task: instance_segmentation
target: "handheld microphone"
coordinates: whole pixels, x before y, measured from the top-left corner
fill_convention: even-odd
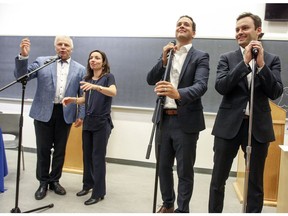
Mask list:
[[[252,48],[252,53],[254,57],[257,57],[258,53],[258,49],[256,48]]]
[[[258,53],[259,52],[257,48],[252,48],[252,53],[255,58],[257,57]],[[258,41],[260,41],[264,35],[263,31],[262,34],[261,32],[258,36]]]
[[[175,47],[176,43],[176,40],[173,40],[169,43],[172,43]]]
[[[55,56],[53,56],[46,60],[44,63],[45,64],[52,62],[56,62],[55,61],[61,58],[61,56],[57,55]]]
[[[168,57],[171,56],[171,55],[174,51],[173,47],[171,50],[170,48],[168,55],[167,54]],[[172,43],[175,47],[176,43],[176,40],[173,40],[169,43]]]

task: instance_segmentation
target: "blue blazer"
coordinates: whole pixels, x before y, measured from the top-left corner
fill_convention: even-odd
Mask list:
[[[240,49],[233,51],[224,54],[220,56],[220,60],[218,64],[215,88],[223,97],[222,101],[220,105],[212,132],[213,135],[226,139],[232,139],[237,135],[242,123],[247,103],[250,99],[250,91],[248,87],[247,74],[251,72],[251,68],[246,66],[243,60],[243,57]],[[265,52],[264,53],[264,57],[265,65],[258,74],[255,72],[254,83],[254,92],[253,115],[252,134],[257,141],[261,143],[266,143],[275,140],[272,122],[271,111],[269,104],[269,99],[274,100],[281,96],[283,92],[283,86],[280,75],[281,69],[280,60],[278,56]]]
[[[54,104],[54,99],[56,91],[57,77],[57,63],[55,62],[47,66],[34,73],[29,76],[28,80],[35,78],[37,78],[37,87],[36,91],[30,111],[30,117],[34,119],[39,121],[48,122],[52,115]],[[82,81],[85,74],[85,67],[82,65],[71,59],[69,69],[66,86],[65,96],[74,97],[81,95],[80,84],[81,79]],[[51,57],[38,57],[33,63],[28,66],[28,59],[20,60],[17,56],[15,59],[15,65],[14,76],[18,78],[38,68],[43,65],[45,61]],[[84,118],[84,106],[79,106],[79,112],[77,115],[77,104],[72,104],[65,107],[63,106],[64,117],[66,124],[71,124],[78,118]]]
[[[182,68],[177,89],[181,97],[181,104],[176,101],[178,113],[178,120],[180,121],[182,130],[188,133],[196,133],[200,131],[205,129],[205,123],[204,119],[203,108],[201,98],[207,90],[207,86],[209,75],[209,54],[202,51],[196,49],[192,46],[188,52]],[[162,56],[158,62],[147,75],[147,83],[150,85],[154,85],[163,78],[165,71],[162,62]]]

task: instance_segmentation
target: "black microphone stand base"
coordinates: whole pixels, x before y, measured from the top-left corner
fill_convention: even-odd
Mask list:
[[[23,212],[24,213],[29,213],[37,211],[48,208],[50,208],[54,207],[54,204],[51,204],[41,207],[30,210]],[[15,208],[14,208],[9,212],[14,213],[21,213],[21,211],[19,207]]]
[[[19,207],[15,207],[17,208],[13,208],[10,212],[11,213],[21,213],[21,211]]]
[[[50,208],[54,207],[54,204],[51,203],[51,204],[41,207],[30,210],[23,212],[24,213],[29,213],[41,210],[43,209]]]

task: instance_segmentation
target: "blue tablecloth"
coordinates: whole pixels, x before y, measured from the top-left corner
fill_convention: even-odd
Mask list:
[[[4,178],[8,173],[7,163],[6,158],[4,146],[2,131],[1,127],[0,130],[0,192],[3,193],[4,191]]]

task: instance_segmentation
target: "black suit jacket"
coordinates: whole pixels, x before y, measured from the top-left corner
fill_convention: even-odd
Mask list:
[[[223,97],[222,101],[220,105],[212,132],[213,135],[226,139],[234,138],[237,134],[240,128],[244,116],[247,103],[250,99],[250,91],[248,87],[247,74],[251,72],[251,68],[246,66],[243,60],[243,57],[240,48],[238,50],[226,53],[220,56],[220,60],[218,64],[215,88]],[[283,92],[283,86],[280,75],[281,69],[280,60],[278,56],[265,52],[264,57],[265,65],[258,74],[256,71],[254,78],[254,92],[253,115],[252,133],[254,137],[258,142],[265,143],[275,140],[272,122],[271,111],[269,103],[269,99],[274,100],[281,96]]]
[[[179,79],[178,87],[177,88],[181,97],[181,103],[177,102],[178,118],[182,126],[182,130],[188,133],[193,133],[198,132],[205,129],[205,125],[203,112],[203,108],[201,98],[207,90],[207,86],[209,74],[209,54],[202,51],[196,49],[192,46],[187,54],[186,58],[183,65]],[[147,75],[147,81],[149,85],[154,85],[163,78],[165,72],[165,68],[163,66],[161,57],[158,62]]]

